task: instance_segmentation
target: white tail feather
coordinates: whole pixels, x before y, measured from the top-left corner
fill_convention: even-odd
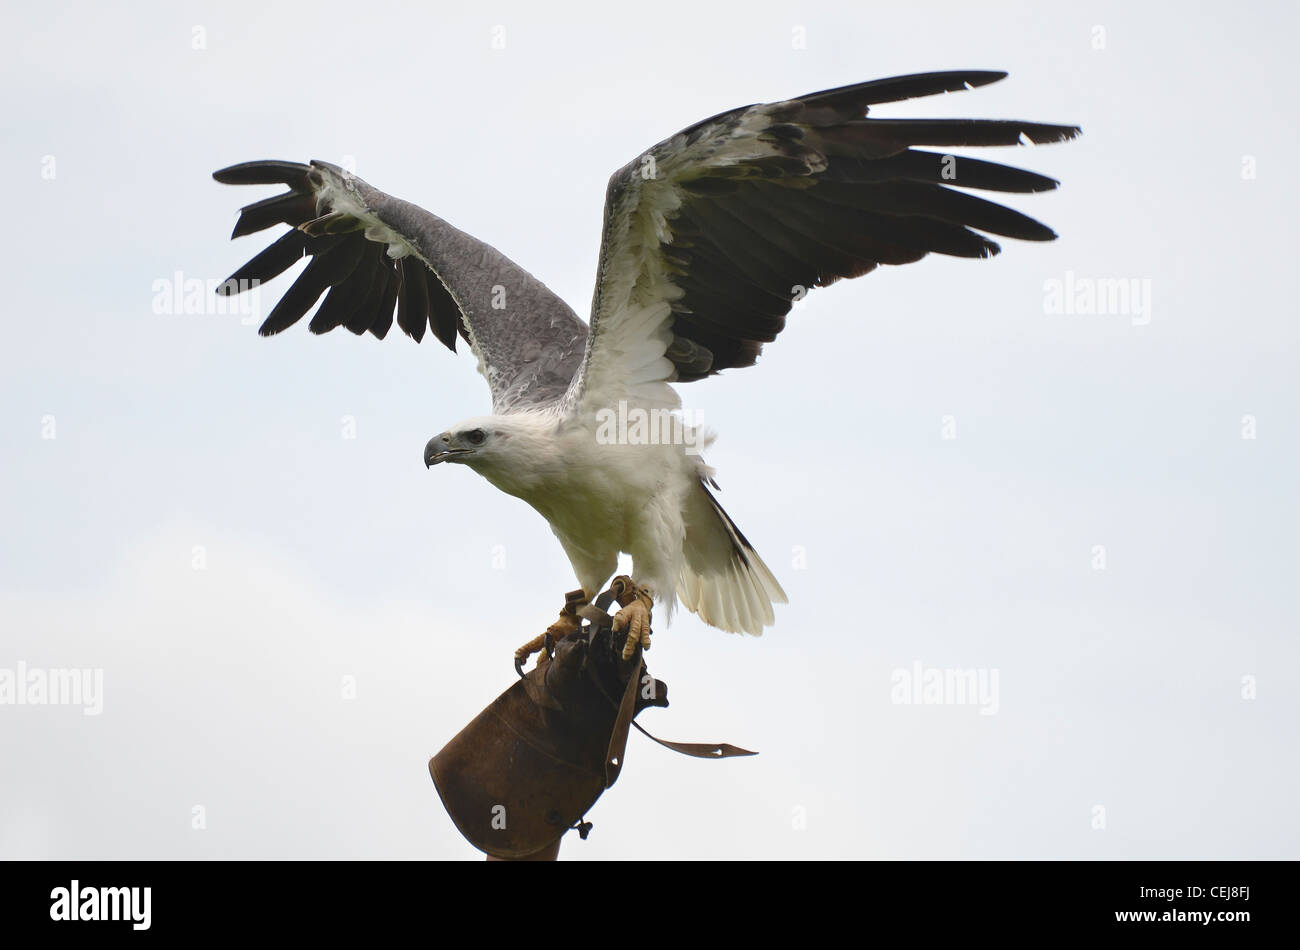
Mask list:
[[[676,592],[681,603],[708,624],[725,631],[761,635],[763,627],[775,623],[773,603],[787,603],[787,596],[770,570],[706,487],[702,484],[688,507],[686,544]]]

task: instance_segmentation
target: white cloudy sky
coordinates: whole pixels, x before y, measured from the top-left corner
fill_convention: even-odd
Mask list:
[[[657,634],[650,668],[672,686],[673,706],[643,719],[667,738],[729,741],[762,751],[758,758],[701,763],[632,737],[623,779],[592,811],[593,837],[565,842],[564,857],[1300,857],[1296,815],[1298,438],[1293,71],[1287,44],[1300,27],[1294,7],[1090,3],[812,4],[585,6],[219,3],[39,4],[9,9],[0,42],[6,341],[0,352],[0,668],[102,668],[102,715],[67,707],[0,706],[0,857],[476,857],[441,810],[425,761],[511,680],[510,651],[550,620],[574,578],[544,521],[464,468],[424,470],[422,446],[449,423],[488,408],[470,357],[401,338],[313,337],[301,326],[267,342],[236,316],[153,312],[155,280],[224,277],[264,244],[263,235],[227,243],[235,207],[263,194],[213,184],[212,169],[251,158],[354,160],[359,175],[500,247],[583,312],[590,297],[607,175],[673,130],[729,107],[892,74],[963,67],[1010,70],[996,87],[883,109],[884,114],[1010,117],[1082,124],[1078,142],[994,155],[1064,180],[1060,192],[1013,200],[1062,234],[1054,245],[1014,243],[995,261],[927,260],[813,294],[757,367],[689,387],[685,401],[722,435],[711,453],[729,510],[777,571],[792,600],[761,640],[733,638],[685,616]],[[999,710],[891,703],[891,671],[914,665],[999,671]],[[1044,283],[1066,276],[1150,281],[1150,315],[1045,313]],[[356,677],[357,698],[341,699],[342,677]]]

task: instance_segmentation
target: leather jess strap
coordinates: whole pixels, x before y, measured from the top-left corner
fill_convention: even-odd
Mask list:
[[[623,741],[616,750],[613,743],[606,760],[607,786],[612,785],[621,769],[623,749],[629,724],[651,740],[668,749],[688,756],[707,759],[716,759],[755,755],[759,753],[727,743],[689,743],[664,740],[655,736],[635,721],[635,690],[641,683],[645,669],[643,660],[638,655],[638,666],[634,676],[630,676],[621,702],[614,700],[589,668],[588,673],[606,698],[620,710],[613,734],[616,742],[620,736]],[[598,632],[612,626],[612,618],[608,612],[615,596],[612,587],[598,595],[593,602],[577,609],[578,615],[589,622],[585,634],[590,646]],[[522,659],[516,659],[515,668],[521,679],[525,677]]]
[[[629,679],[620,702],[616,702],[593,673],[592,678],[606,698],[620,710],[612,735],[623,738],[621,745],[625,747],[627,731],[629,724],[654,742],[673,751],[696,758],[713,759],[754,755],[758,753],[727,743],[688,743],[663,740],[655,736],[635,721],[636,709],[636,691],[645,676],[645,666],[638,647],[636,671]],[[601,630],[613,624],[608,609],[614,597],[612,589],[601,593],[591,605],[579,609],[579,615],[590,622],[586,635],[589,645]],[[612,785],[622,764],[622,747],[615,750],[612,743],[606,766],[608,785]]]

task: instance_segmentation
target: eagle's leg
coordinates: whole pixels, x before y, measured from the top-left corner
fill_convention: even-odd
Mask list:
[[[627,638],[621,655],[624,660],[630,659],[639,645],[646,650],[651,646],[651,612],[653,597],[649,590],[638,585],[628,575],[620,575],[614,579],[611,587],[622,609],[614,616],[612,628],[615,635],[627,630]]]
[[[566,593],[564,606],[561,610],[558,619],[543,632],[515,651],[516,661],[523,661],[533,654],[546,649],[548,637],[552,642],[562,639],[580,628],[581,620],[576,610],[590,602],[590,598],[584,590],[580,589]]]

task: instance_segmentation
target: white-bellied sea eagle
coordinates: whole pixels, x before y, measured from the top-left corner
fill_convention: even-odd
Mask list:
[[[627,632],[626,656],[649,643],[650,606],[657,600],[670,611],[677,600],[714,628],[759,635],[786,597],[776,578],[712,494],[713,473],[698,453],[700,431],[684,425],[667,441],[611,419],[659,419],[681,406],[672,385],[755,364],[764,343],[775,340],[802,291],[935,254],[988,258],[1000,249],[985,233],[1035,241],[1054,239],[1054,231],[1023,214],[969,193],[968,189],[1018,193],[1046,191],[1059,183],[1040,174],[949,153],[946,148],[1058,142],[1078,135],[1077,127],[1004,120],[867,118],[869,106],[986,85],[1006,76],[1000,71],[951,71],[888,78],[731,110],[691,126],[648,150],[613,175],[608,186],[598,270],[589,326],[543,284],[486,243],[326,162],[252,161],[213,173],[223,184],[287,184],[289,192],[244,206],[232,238],[286,223],[291,229],[231,276],[218,292],[233,293],[279,275],[305,256],[311,259],[259,328],[263,336],[282,332],[322,301],[308,324],[313,334],[344,327],[383,338],[394,323],[418,343],[427,330],[452,351],[464,337],[491,389],[492,412],[442,429],[424,448],[425,463],[460,462],[533,507],[551,524],[581,583],[553,632],[576,628],[572,606],[594,597],[616,570],[619,553],[631,554],[632,578],[623,578],[615,630]]]

